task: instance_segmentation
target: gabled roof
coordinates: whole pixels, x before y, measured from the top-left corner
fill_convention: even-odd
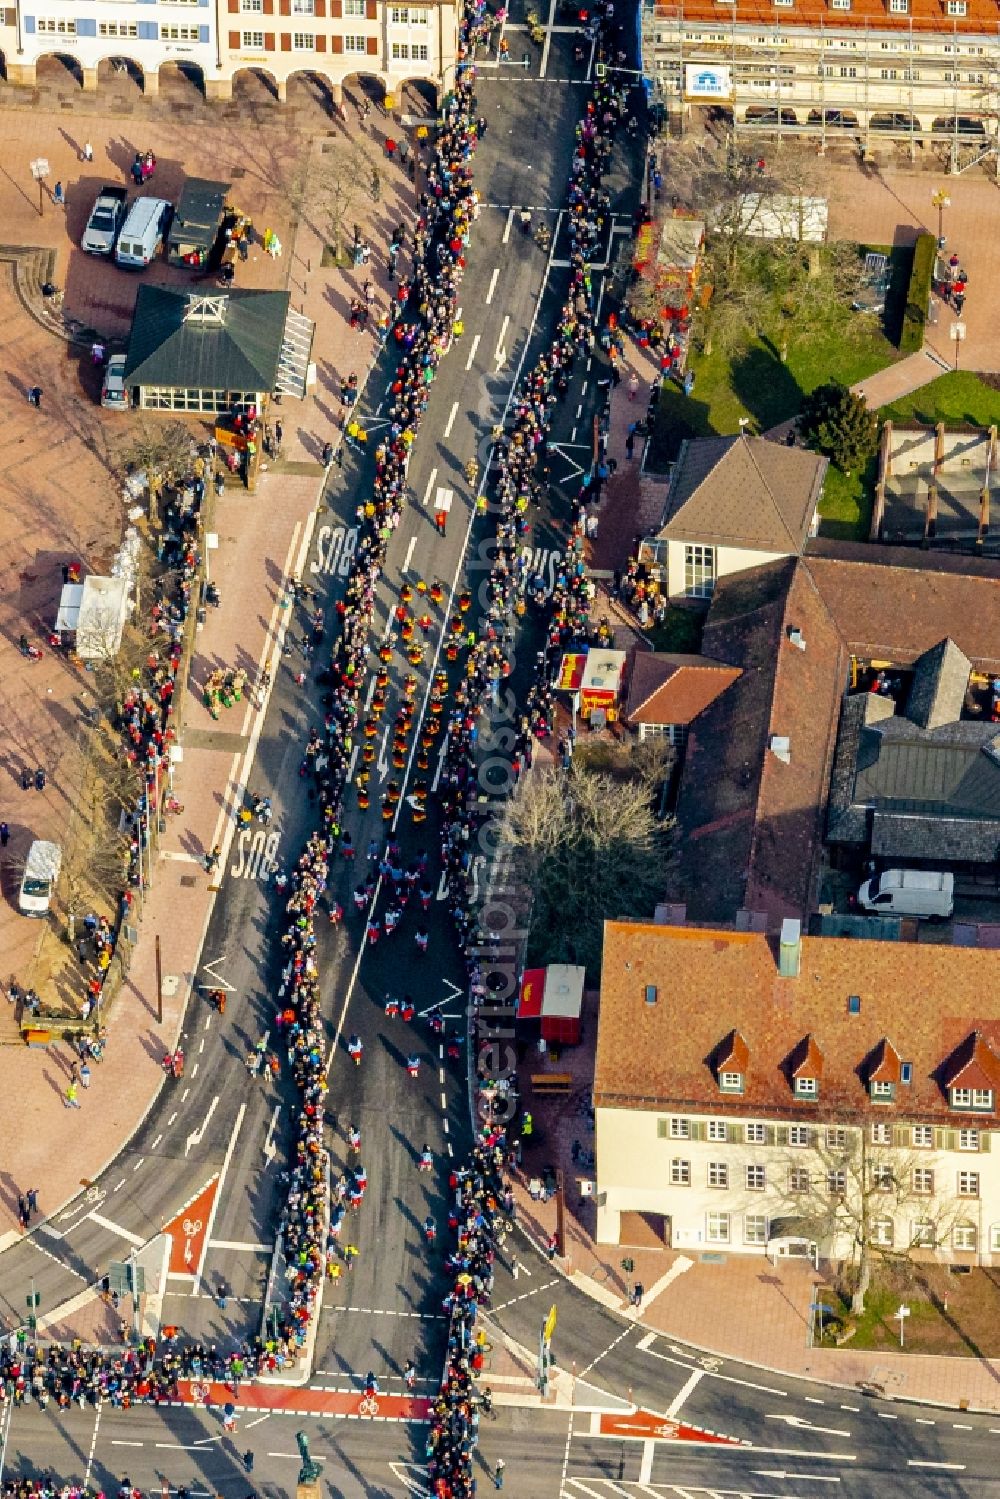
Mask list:
[[[689,724],[740,675],[740,669],[704,656],[637,651],[632,655],[625,713],[625,720],[631,724]]]
[[[127,386],[183,387],[250,392],[271,392],[275,386],[290,301],[289,292],[233,289],[211,300],[192,292],[143,284],[139,288],[129,340],[124,377]],[[188,317],[197,302],[217,301],[220,317],[200,319]]]
[[[741,434],[737,436],[687,440],[682,445],[671,479],[661,537],[682,541],[796,555],[802,551],[821,493],[828,460],[807,450]]]
[[[800,916],[809,907],[842,688],[847,673],[847,656],[807,571],[794,559],[784,559],[719,580],[703,638],[704,653],[740,669],[741,675],[691,725],[677,808],[681,834],[678,874],[690,916],[696,920],[731,920],[739,908],[765,912],[773,923],[783,916]],[[771,736],[789,739],[789,761],[779,761],[768,747]],[[789,637],[798,628],[806,644],[802,650]]]
[[[867,1082],[885,1082],[899,1084],[901,1079],[901,1057],[887,1038],[883,1037],[867,1060],[865,1072]]]
[[[819,1080],[823,1074],[823,1055],[814,1037],[810,1034],[802,1039],[790,1055],[788,1066],[789,1074],[792,1079],[807,1078]]]
[[[922,943],[802,936],[800,975],[781,976],[776,940],[758,932],[609,921],[605,926],[594,1100],[599,1107],[736,1111],[744,1118],[875,1119],[959,1124],[946,1091],[971,1060],[979,1064],[965,1075],[994,1090],[995,1118],[1000,1119],[1000,987],[996,982],[997,951]],[[899,1039],[911,1072],[890,1103],[872,1100],[863,1064],[888,1036]],[[737,1026],[752,1059],[740,1096],[720,1093],[716,1068],[718,1041]],[[789,1059],[810,1037],[822,1055],[822,1088],[816,1102],[789,1093]],[[647,985],[657,987],[658,1004],[645,1003]]]
[[[717,1072],[730,1071],[745,1075],[749,1065],[749,1049],[744,1038],[739,1030],[733,1029],[722,1042],[716,1053],[715,1064]]]
[[[981,1034],[977,1031],[968,1035],[947,1060],[942,1071],[942,1080],[945,1087],[949,1089],[956,1087],[991,1090],[997,1095],[1000,1090],[1000,1058]]]
[[[933,729],[957,721],[960,717],[969,683],[972,664],[951,638],[947,637],[920,656],[914,666],[914,674],[905,710],[907,718],[923,729]]]

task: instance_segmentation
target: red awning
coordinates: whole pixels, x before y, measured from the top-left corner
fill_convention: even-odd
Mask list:
[[[543,967],[525,971],[522,978],[520,998],[518,1006],[517,1018],[521,1020],[537,1020],[541,1016],[545,987],[546,971]]]

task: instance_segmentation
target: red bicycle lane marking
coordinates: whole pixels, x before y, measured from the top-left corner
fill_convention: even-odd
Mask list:
[[[232,1385],[217,1381],[180,1380],[178,1384],[180,1401],[185,1404],[216,1406],[232,1405],[238,1410],[338,1417],[354,1416],[365,1420],[427,1421],[433,1401],[421,1397],[381,1394],[375,1397],[376,1413],[372,1415],[361,1411],[362,1392],[337,1392],[305,1387],[291,1387],[240,1381],[238,1395],[234,1395]]]
[[[737,1438],[712,1433],[677,1421],[650,1411],[640,1409],[634,1412],[622,1415],[602,1413],[600,1419],[600,1435],[652,1439],[698,1442],[712,1444],[741,1445]]]
[[[200,1264],[215,1196],[218,1190],[219,1179],[217,1173],[185,1207],[163,1226],[163,1232],[171,1235],[171,1246],[168,1273],[172,1275],[195,1274]]]

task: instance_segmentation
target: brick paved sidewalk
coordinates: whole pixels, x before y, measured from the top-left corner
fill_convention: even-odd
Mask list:
[[[216,505],[213,523],[220,545],[208,558],[222,598],[198,634],[185,713],[184,760],[175,773],[174,790],[186,811],[167,820],[130,974],[111,1014],[109,1046],[78,1111],[70,1112],[61,1102],[70,1066],[70,1049],[60,1042],[41,1052],[13,1046],[0,1051],[0,1137],[5,1141],[4,1170],[0,1175],[0,1251],[18,1238],[15,1197],[29,1186],[38,1186],[42,1211],[52,1215],[111,1160],[143,1119],[164,1079],[159,1064],[165,1050],[175,1044],[209,914],[209,883],[198,862],[206,850],[233,830],[232,811],[240,794],[243,758],[255,708],[250,698],[213,721],[202,705],[198,684],[213,664],[244,665],[253,679],[273,653],[268,638],[285,614],[280,605],[283,575],[303,563],[303,540],[314,519],[323,473],[315,458],[340,403],[331,396],[336,376],[355,369],[363,382],[377,349],[373,337],[354,334],[343,314],[354,273],[318,267],[318,241],[305,224],[290,249],[293,296],[298,269],[308,264],[305,310],[318,324],[314,354],[321,374],[318,389],[303,402],[284,402],[285,442],[281,461],[263,476],[254,497],[232,487]],[[412,189],[399,168],[385,164],[385,199],[362,229],[378,253],[396,221],[411,224]],[[156,1024],[154,933],[162,934],[164,973],[178,979],[175,992],[165,993],[163,1026]],[[383,303],[387,296],[383,265],[376,272]]]

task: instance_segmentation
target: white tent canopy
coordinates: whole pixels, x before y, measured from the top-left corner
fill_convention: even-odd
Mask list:
[[[56,632],[76,632],[76,653],[83,660],[109,659],[116,654],[121,645],[122,635],[129,608],[129,585],[125,578],[90,575],[82,584],[68,584],[63,587],[56,622]]]

